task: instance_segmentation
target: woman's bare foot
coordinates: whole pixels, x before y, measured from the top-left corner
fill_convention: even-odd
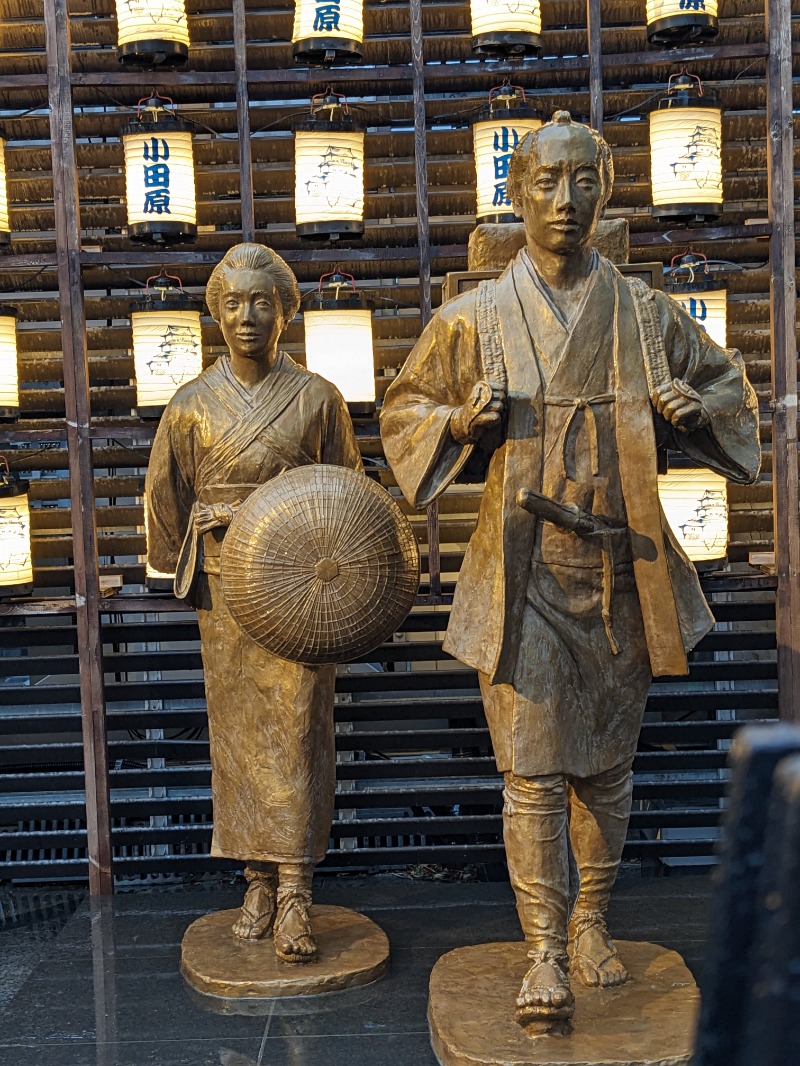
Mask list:
[[[584,915],[575,915],[569,925],[569,941],[570,973],[585,985],[592,987],[616,987],[625,983],[630,979],[627,971],[608,932],[604,916],[598,912],[589,912]]]
[[[516,1020],[535,1035],[564,1035],[569,1031],[571,1018],[574,1012],[574,997],[570,989],[567,968],[567,956],[551,951],[531,951],[529,957],[533,963],[524,978],[516,1004]]]
[[[245,876],[249,883],[240,913],[232,928],[233,935],[239,939],[250,940],[260,940],[272,931],[276,910],[276,892],[277,878],[275,873],[258,870],[246,867]]]
[[[302,963],[312,961],[318,950],[312,932],[309,912],[311,905],[311,891],[297,886],[280,886],[277,893],[277,913],[273,933],[276,954],[283,962]]]

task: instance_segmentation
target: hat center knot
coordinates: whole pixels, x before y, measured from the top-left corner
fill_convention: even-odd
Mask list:
[[[317,578],[324,582],[329,582],[335,579],[339,574],[339,567],[337,561],[329,557],[323,557],[315,564],[315,573]]]

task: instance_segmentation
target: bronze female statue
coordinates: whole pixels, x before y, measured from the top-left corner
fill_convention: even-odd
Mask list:
[[[352,424],[341,394],[324,379],[303,369],[278,348],[279,336],[300,307],[297,281],[285,262],[267,246],[242,243],[229,250],[210,277],[206,297],[211,314],[218,323],[230,353],[175,393],[162,418],[153,445],[147,477],[150,563],[160,571],[176,572],[176,594],[197,607],[208,711],[214,817],[211,854],[244,860],[248,889],[232,933],[243,940],[258,940],[272,933],[278,958],[288,962],[308,962],[317,951],[309,919],[313,868],[325,855],[333,812],[335,779],[333,708],[335,666],[312,667],[285,661],[258,646],[240,627],[227,609],[220,581],[220,552],[226,530],[241,503],[260,485],[288,469],[304,464],[329,463],[362,469]]]

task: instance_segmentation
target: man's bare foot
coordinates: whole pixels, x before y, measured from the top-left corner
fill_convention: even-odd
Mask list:
[[[250,940],[259,940],[269,934],[273,926],[276,910],[276,889],[277,879],[275,874],[247,868],[244,872],[249,884],[239,915],[232,928],[233,935],[239,939]]]
[[[284,962],[302,963],[312,961],[316,954],[317,948],[312,932],[309,912],[311,904],[311,894],[310,890],[292,886],[278,888],[277,899],[277,914],[273,933],[276,955]]]
[[[567,968],[567,957],[552,951],[531,951],[529,957],[533,963],[524,978],[516,1004],[516,1020],[536,1035],[564,1035],[569,1031],[571,1018],[574,1012],[574,997],[570,989]]]
[[[604,917],[598,912],[590,912],[586,914],[574,916],[569,926],[569,941],[570,973],[585,985],[592,987],[616,987],[625,983],[630,979],[627,971],[608,932]]]

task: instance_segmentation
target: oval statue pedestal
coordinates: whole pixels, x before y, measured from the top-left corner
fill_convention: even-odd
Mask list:
[[[514,1020],[515,1001],[529,963],[524,942],[484,944],[452,951],[438,960],[431,974],[428,1014],[432,1046],[442,1066],[685,1066],[690,1059],[699,1000],[698,988],[680,955],[657,944],[616,941],[619,952],[633,980],[616,989],[587,988],[574,979],[571,986],[577,1000],[571,1036],[531,1036]]]
[[[182,941],[181,974],[195,991],[206,996],[234,1000],[253,1000],[323,994],[370,983],[384,974],[389,967],[389,944],[385,932],[367,917],[347,908],[328,906],[312,906],[311,921],[318,948],[315,960],[308,963],[285,963],[276,958],[271,934],[259,941],[243,941],[234,937],[231,930],[239,912],[235,909],[208,914],[195,921],[187,930]]]

